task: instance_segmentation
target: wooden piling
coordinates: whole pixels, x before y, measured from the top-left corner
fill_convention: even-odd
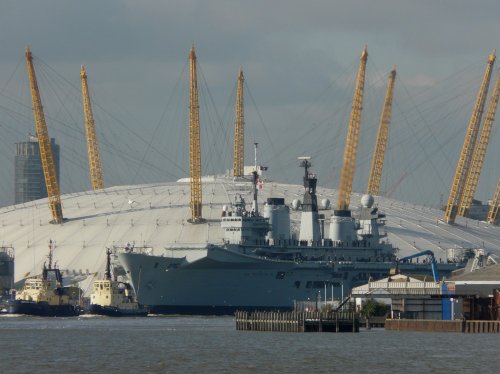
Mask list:
[[[385,326],[386,330],[405,331],[417,331],[440,332],[458,332],[478,334],[479,333],[500,333],[500,321],[493,321],[471,320],[464,321],[458,320],[425,320],[403,319],[386,319]]]
[[[308,331],[325,332],[359,332],[359,314],[351,312],[321,312],[317,311],[311,312],[303,312],[293,311],[289,312],[267,311],[256,311],[252,312],[244,311],[235,311],[235,325],[237,330],[246,331],[261,331],[284,332],[304,332]]]

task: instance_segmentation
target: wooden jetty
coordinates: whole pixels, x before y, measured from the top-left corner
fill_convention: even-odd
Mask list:
[[[387,319],[385,323],[385,330],[406,331],[444,332],[480,333],[500,333],[500,321],[470,320],[426,320],[404,319]]]
[[[261,331],[284,332],[359,332],[359,317],[358,313],[347,311],[341,311],[337,312],[333,311],[322,312],[316,311],[312,312],[298,311],[283,312],[259,311],[247,312],[249,311],[235,311],[236,330],[245,331]]]

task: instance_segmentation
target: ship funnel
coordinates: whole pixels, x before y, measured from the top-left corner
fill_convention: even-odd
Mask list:
[[[353,217],[351,217],[351,210],[334,210],[334,213],[331,217],[330,223],[329,238],[334,242],[340,242],[341,245],[348,245],[353,241],[357,239],[355,229],[355,222]]]
[[[269,219],[270,230],[265,238],[269,240],[269,244],[275,244],[282,240],[290,240],[290,212],[289,207],[285,205],[284,198],[268,198],[267,202],[264,206],[263,217]]]

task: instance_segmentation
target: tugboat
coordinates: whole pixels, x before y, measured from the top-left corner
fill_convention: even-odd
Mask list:
[[[9,300],[7,309],[9,314],[20,314],[42,316],[59,316],[57,317],[78,316],[80,313],[80,309],[76,304],[72,304],[69,289],[63,286],[63,278],[60,270],[55,263],[53,267],[53,254],[54,242],[50,239],[49,244],[48,267],[44,261],[42,275],[26,279],[25,283],[21,291],[13,294],[13,299]]]
[[[112,279],[111,268],[111,251],[108,247],[106,251],[107,259],[104,279],[95,281],[93,285],[93,292],[91,295],[89,313],[114,317],[144,317],[148,315],[149,309],[141,305],[136,301],[132,288],[128,283],[118,281]]]

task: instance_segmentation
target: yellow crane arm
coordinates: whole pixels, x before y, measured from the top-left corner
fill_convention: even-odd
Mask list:
[[[487,65],[472,114],[470,119],[468,128],[455,173],[448,200],[445,212],[444,219],[445,223],[454,224],[460,202],[463,193],[465,182],[470,166],[483,112],[487,94],[492,71],[495,59],[495,51],[488,57]]]
[[[200,138],[199,104],[198,97],[197,73],[196,56],[194,46],[190,50],[190,92],[189,115],[189,127],[190,149],[190,187],[191,199],[190,203],[191,209],[191,218],[190,222],[195,223],[199,223],[202,219],[202,199],[201,176],[201,161]]]
[[[52,219],[51,223],[62,223],[63,217],[57,176],[48,130],[46,124],[41,98],[37,82],[36,75],[33,63],[33,58],[30,50],[26,47],[25,55],[30,85],[35,124],[39,146],[42,165],[46,186],[48,197],[49,207],[52,215]]]
[[[500,203],[500,179],[499,177],[497,184],[497,186],[496,191],[492,200],[488,214],[487,221],[491,224],[497,224],[497,221],[499,217]]]
[[[239,177],[243,176],[244,172],[244,95],[243,89],[244,83],[244,78],[243,71],[244,70],[240,69],[237,88],[236,107],[235,129],[234,142],[234,151],[233,170],[233,174],[235,177]]]
[[[99,147],[97,140],[94,118],[91,106],[91,101],[85,68],[82,64],[81,70],[81,74],[82,96],[85,121],[85,126],[87,143],[90,173],[92,189],[95,191],[104,188],[103,174],[100,156]]]
[[[500,73],[499,71],[497,78],[484,121],[479,139],[475,149],[466,181],[463,194],[460,203],[458,211],[458,215],[465,216],[468,214],[474,195],[476,191],[480,175],[484,162],[489,139],[492,131],[492,127],[494,122],[500,94]]]
[[[343,163],[337,201],[337,210],[348,210],[350,202],[350,198],[356,163],[357,149],[358,145],[363,99],[367,58],[368,58],[367,48],[365,46],[360,58],[360,62],[355,89],[346,142],[344,153]]]
[[[396,68],[394,67],[389,75],[386,94],[380,120],[375,148],[371,166],[369,180],[367,189],[367,193],[373,195],[378,195],[381,181],[386,147],[388,139],[389,130],[391,119],[393,96],[396,74]]]

